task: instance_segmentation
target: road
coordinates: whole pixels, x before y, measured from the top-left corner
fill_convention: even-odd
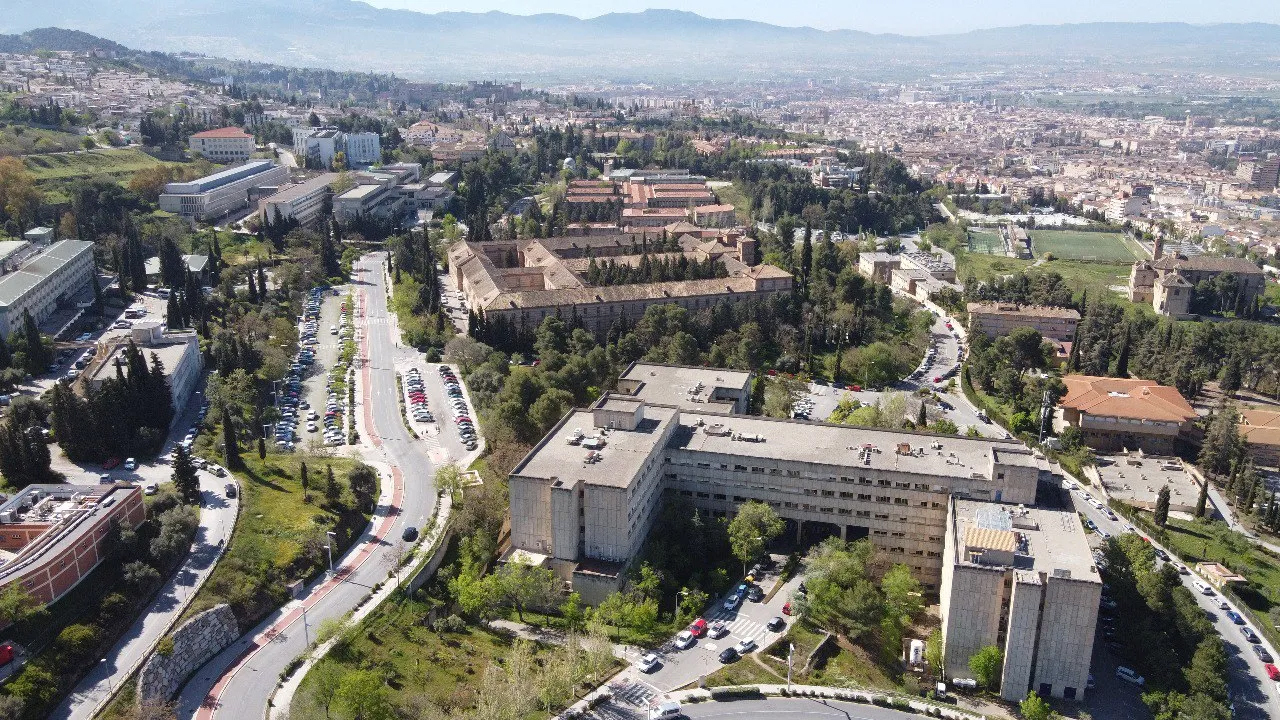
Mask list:
[[[369,358],[359,372],[364,401],[359,409],[377,457],[392,469],[394,491],[381,496],[371,532],[367,534],[341,558],[335,577],[320,579],[307,589],[304,600],[290,603],[208,663],[190,681],[179,696],[179,717],[243,719],[261,717],[286,665],[305,652],[316,626],[328,618],[338,618],[358,605],[369,594],[372,586],[384,579],[401,552],[400,536],[405,526],[424,527],[438,500],[433,482],[434,466],[423,443],[408,436],[396,398],[395,363],[398,355],[386,304],[382,253],[360,259],[353,270],[353,286],[360,297],[355,325],[364,329],[360,355]],[[440,382],[428,376],[427,382]]]
[[[907,720],[922,717],[916,714],[871,705],[830,700],[786,698],[769,698],[760,700],[704,703],[682,705],[682,711],[690,720],[709,719],[724,719],[745,720],[751,718],[767,718],[771,720],[818,720],[824,718],[844,720]]]
[[[1197,602],[1212,620],[1214,626],[1224,641],[1230,669],[1229,685],[1235,704],[1234,720],[1280,718],[1280,696],[1275,683],[1268,679],[1263,664],[1256,656],[1238,628],[1226,616],[1219,606],[1223,599],[1219,596],[1206,596],[1196,591],[1191,584],[1196,575],[1182,575],[1182,583],[1191,591]],[[1111,656],[1099,633],[1093,663],[1098,689],[1088,692],[1085,705],[1098,717],[1150,717],[1141,707],[1136,689],[1116,679],[1113,674],[1115,665],[1124,663]],[[1077,489],[1070,493],[1075,508],[1109,534],[1116,535],[1127,531],[1130,526],[1123,518],[1112,520],[1101,510],[1088,502],[1083,492]],[[1264,643],[1274,657],[1276,653],[1269,643]],[[1091,541],[1098,536],[1090,535]]]

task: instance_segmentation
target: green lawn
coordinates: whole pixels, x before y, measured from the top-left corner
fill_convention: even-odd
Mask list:
[[[101,149],[92,151],[47,155],[30,155],[23,158],[25,165],[38,182],[107,175],[122,179],[138,170],[154,166],[180,164],[161,161],[137,149]]]
[[[968,247],[971,252],[979,254],[1004,256],[1005,252],[1003,240],[999,234],[990,232],[969,230],[968,235]]]
[[[231,602],[243,626],[250,626],[283,600],[287,582],[308,577],[328,564],[322,549],[317,558],[307,554],[325,543],[326,531],[337,531],[337,545],[332,553],[336,559],[366,527],[368,515],[350,511],[340,514],[324,506],[325,467],[331,465],[344,494],[344,504],[351,502],[346,476],[357,461],[341,457],[315,457],[300,453],[268,453],[265,461],[259,460],[255,452],[245,451],[246,470],[240,474],[241,510],[226,554],[184,614],[184,619],[223,602]],[[299,465],[304,461],[308,464],[311,502],[304,502],[299,476]]]
[[[81,148],[82,136],[73,133],[47,130],[23,125],[11,125],[0,129],[0,156],[14,156],[75,150]]]
[[[1037,257],[1050,252],[1053,257],[1070,260],[1091,260],[1107,262],[1132,262],[1138,258],[1134,251],[1126,241],[1123,235],[1117,233],[1089,232],[1074,230],[1030,230],[1030,235]]]
[[[750,214],[749,199],[743,191],[739,184],[735,183],[717,189],[715,192],[721,202],[734,205],[738,223],[749,224],[751,219]]]
[[[957,256],[957,276],[962,280],[972,275],[981,281],[989,280],[996,276],[1007,275],[1020,271],[1032,273],[1040,271],[1052,271],[1058,273],[1073,287],[1088,291],[1090,295],[1109,294],[1114,297],[1122,297],[1110,288],[1127,285],[1132,263],[1111,263],[1056,259],[1045,261],[1033,268],[1034,261],[964,252]]]

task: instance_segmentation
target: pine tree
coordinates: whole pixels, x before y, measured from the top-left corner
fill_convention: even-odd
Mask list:
[[[299,475],[301,488],[304,496],[304,502],[309,501],[309,478],[307,464],[303,461],[300,465]]]
[[[229,413],[228,408],[224,403],[221,409],[221,413],[223,428],[224,452],[225,463],[228,469],[236,470],[241,469],[242,465],[236,434],[234,427],[234,422]]]
[[[189,504],[198,504],[200,499],[199,479],[189,451],[185,445],[179,444],[174,451],[172,482],[183,501]]]
[[[327,503],[331,506],[335,506],[340,501],[342,493],[342,489],[337,480],[334,472],[331,466],[326,466],[326,476],[325,495]]]
[[[1170,490],[1167,484],[1162,486],[1158,493],[1157,499],[1154,510],[1154,521],[1156,525],[1162,528],[1167,525],[1170,505]]]
[[[249,272],[247,279],[248,302],[255,305],[259,303],[259,298],[253,274]]]
[[[921,429],[927,427],[927,418],[926,405],[922,400],[920,404],[916,420],[916,428]]]
[[[263,264],[259,258],[257,269],[258,288],[261,299],[265,300],[267,296],[267,291],[268,285]]]

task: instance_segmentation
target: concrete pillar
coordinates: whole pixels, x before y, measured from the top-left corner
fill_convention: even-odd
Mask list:
[[[840,524],[840,537],[841,541],[847,541],[847,532],[848,526],[844,524]]]
[[[797,533],[796,534],[796,544],[800,545],[802,542],[803,520],[796,520]]]

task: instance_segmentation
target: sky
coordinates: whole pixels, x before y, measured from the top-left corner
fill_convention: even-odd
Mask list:
[[[1248,22],[1280,23],[1280,2],[1273,0],[1042,0],[1010,3],[993,0],[721,0],[686,0],[676,3],[660,0],[363,0],[376,7],[417,10],[423,12],[456,11],[484,12],[494,10],[523,15],[546,12],[589,18],[612,12],[635,12],[656,6],[691,11],[712,18],[739,18],[790,26],[808,26],[823,29],[852,29],[870,32],[928,35],[1025,24],[1054,24],[1105,21],[1151,22],[1178,21],[1193,23]]]

